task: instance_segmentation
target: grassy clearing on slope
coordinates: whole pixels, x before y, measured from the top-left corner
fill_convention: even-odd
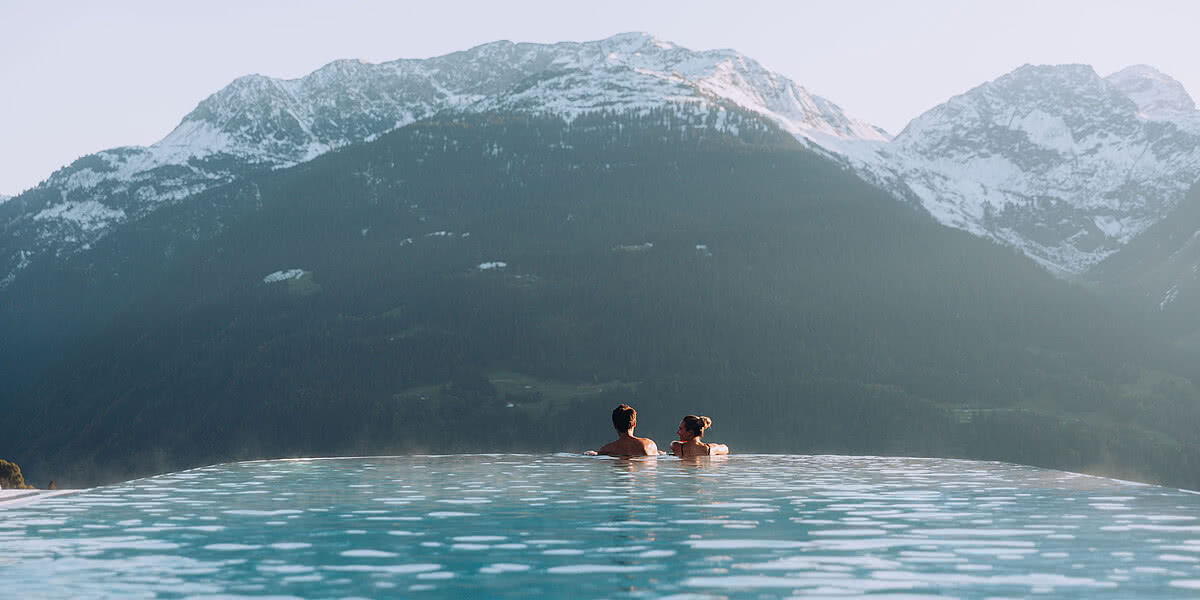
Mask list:
[[[543,379],[530,375],[504,370],[498,370],[486,373],[487,379],[495,389],[497,398],[518,405],[536,407],[549,407],[571,400],[584,399],[608,393],[619,392],[633,394],[637,389],[641,382],[623,382],[619,381],[597,382],[573,382]],[[406,389],[393,395],[397,401],[425,401],[436,400],[449,383],[444,384],[419,386]]]
[[[487,374],[488,379],[501,395],[513,398],[527,398],[526,402],[557,403],[577,398],[582,398],[615,391],[635,392],[640,382],[630,382],[612,381],[595,383],[558,381],[538,378],[533,376],[509,371],[497,370]]]

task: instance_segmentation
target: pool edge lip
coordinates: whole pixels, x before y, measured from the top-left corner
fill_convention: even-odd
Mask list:
[[[15,501],[22,505],[63,493],[74,493],[116,486],[123,486],[154,478],[238,465],[280,462],[307,462],[353,460],[472,457],[548,457],[568,459],[573,458],[592,460],[614,460],[622,457],[588,456],[581,452],[475,452],[453,453],[359,455],[355,454],[320,456],[288,456],[233,460],[195,466],[173,471],[162,472],[85,488],[65,490],[0,490],[0,509],[12,506]],[[781,457],[815,459],[908,460],[915,461],[946,461],[954,463],[1019,467],[1077,477],[1105,480],[1117,485],[1159,487],[1200,496],[1200,489],[1195,490],[1120,478],[1108,475],[1079,472],[994,459],[905,455],[816,453],[812,454],[747,452],[720,456],[722,460],[734,461],[745,458]],[[30,499],[22,493],[21,500],[6,500],[2,492],[41,492],[36,499]],[[669,455],[660,455],[656,457],[632,457],[637,458],[677,459]]]
[[[0,510],[26,506],[51,497],[72,494],[80,492],[85,490],[79,489],[49,490],[2,490],[0,494]]]

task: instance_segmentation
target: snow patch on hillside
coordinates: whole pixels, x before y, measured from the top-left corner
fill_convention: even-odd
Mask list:
[[[651,242],[645,242],[640,244],[624,245],[620,245],[613,247],[613,251],[620,252],[629,252],[633,253],[638,252],[643,252],[651,250],[655,245]]]
[[[18,254],[18,262],[14,268],[0,280],[0,291],[13,282],[17,275],[31,264],[30,253],[22,249]]]
[[[1040,147],[1061,153],[1068,153],[1074,151],[1077,143],[1071,129],[1062,117],[1057,115],[1052,115],[1040,109],[1035,109],[1023,115],[1016,117],[1009,122],[1012,130],[1024,132],[1028,141]]]
[[[185,120],[164,138],[152,146],[159,160],[181,163],[194,156],[201,156],[223,150],[232,146],[232,140],[230,135],[213,124],[206,121],[194,120]]]
[[[1178,296],[1178,286],[1175,285],[1168,289],[1159,304],[1159,311],[1161,312],[1165,310],[1167,305],[1175,301]]]
[[[282,270],[271,273],[262,278],[262,282],[268,284],[286,281],[293,279],[298,279],[304,275],[305,271],[301,269],[290,269],[286,270]]]
[[[125,220],[125,212],[119,209],[112,209],[94,200],[79,202],[64,202],[44,209],[35,215],[34,219],[39,221],[56,220],[70,223],[86,231],[92,231],[106,227],[114,223]]]

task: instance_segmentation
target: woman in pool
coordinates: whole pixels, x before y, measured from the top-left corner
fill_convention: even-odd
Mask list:
[[[705,429],[711,426],[712,420],[705,416],[686,415],[682,420],[677,430],[679,440],[671,442],[671,453],[676,456],[685,457],[724,455],[729,453],[728,447],[724,444],[712,443],[705,443],[701,441]]]

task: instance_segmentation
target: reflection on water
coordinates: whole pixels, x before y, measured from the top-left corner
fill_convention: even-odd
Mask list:
[[[617,458],[564,455],[473,455],[455,456],[265,461],[202,468],[18,505],[0,505],[0,578],[11,597],[205,596],[380,597],[748,597],[1065,598],[1193,597],[1200,594],[1200,494],[1005,464],[928,459],[744,455],[682,459],[671,457]]]

